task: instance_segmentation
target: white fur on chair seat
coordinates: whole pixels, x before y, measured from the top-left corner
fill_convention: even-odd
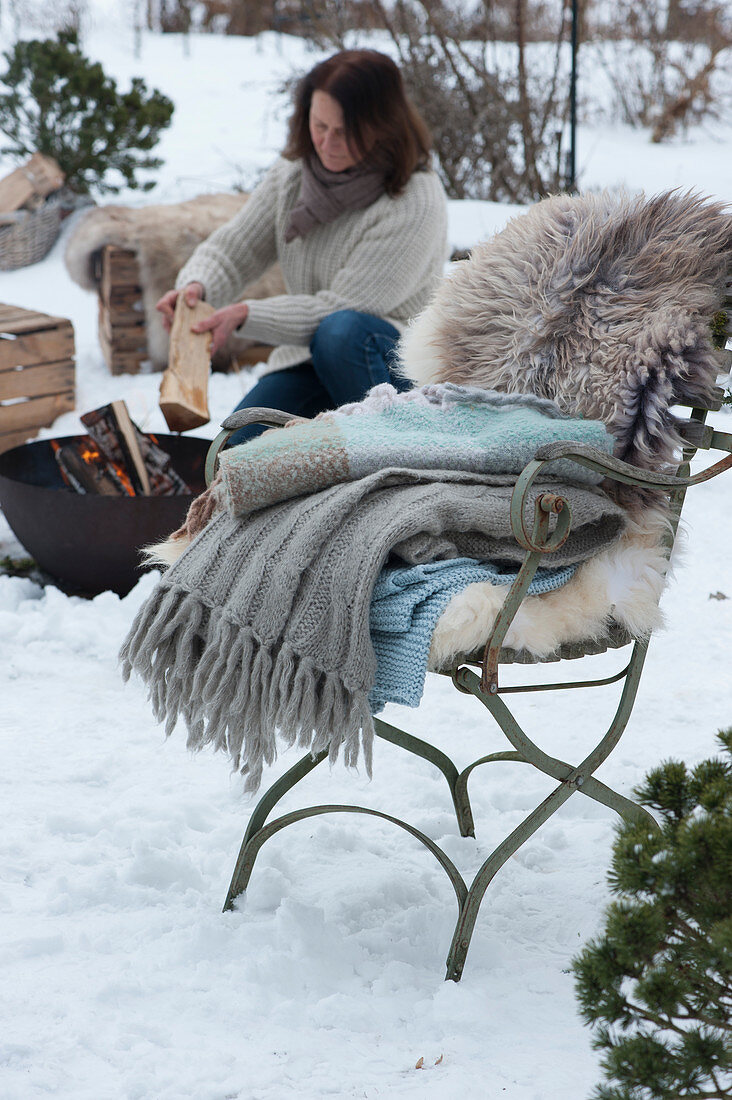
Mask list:
[[[519,662],[551,659],[563,646],[585,643],[584,648],[615,648],[619,642],[646,637],[664,621],[658,604],[669,567],[660,539],[663,523],[661,519],[655,531],[626,533],[612,547],[580,565],[572,579],[560,589],[540,595],[525,597],[506,635],[503,648],[515,651],[513,659]],[[485,644],[509,589],[478,582],[469,586],[451,600],[439,619],[433,636],[428,667],[433,670],[450,668],[461,655],[478,652]]]

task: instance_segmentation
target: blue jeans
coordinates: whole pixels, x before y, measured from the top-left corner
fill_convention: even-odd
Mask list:
[[[361,400],[370,388],[379,383],[388,382],[401,391],[411,388],[411,382],[400,378],[393,373],[391,367],[399,334],[393,325],[377,317],[352,310],[341,310],[327,316],[318,327],[310,344],[310,360],[292,367],[265,375],[260,379],[237,406],[235,411],[259,406],[278,409],[308,418],[347,403]],[[227,441],[227,446],[233,446],[255,437],[265,430],[265,426],[257,424],[240,429]]]

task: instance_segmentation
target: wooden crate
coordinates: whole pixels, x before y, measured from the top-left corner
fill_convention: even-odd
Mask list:
[[[69,320],[9,305],[0,305],[0,452],[38,435],[39,428],[50,426],[59,415],[74,409],[75,351],[73,327]]]
[[[99,340],[106,363],[112,374],[137,373],[148,356],[147,343],[138,263],[135,252],[107,244],[100,252],[97,275],[100,286],[98,328]]]
[[[0,179],[0,222],[6,220],[3,215],[10,215],[24,207],[32,210],[45,198],[62,187],[65,180],[64,174],[55,160],[36,152],[25,164],[17,168],[8,175]]]

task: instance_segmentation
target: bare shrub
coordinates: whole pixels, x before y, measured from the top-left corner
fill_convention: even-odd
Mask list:
[[[566,9],[564,3],[549,0],[537,5],[525,0],[484,1],[474,6],[429,0],[371,0],[371,6],[390,39],[412,98],[432,131],[439,173],[451,198],[475,198],[522,203],[538,199],[561,186],[558,144],[565,120],[567,87]],[[324,15],[317,22],[318,43],[342,47],[346,40],[343,24]],[[551,38],[532,47],[531,65],[527,56],[527,45],[543,27],[548,35],[551,26]]]
[[[211,2],[225,5],[228,11],[227,34],[254,35],[265,30],[273,30],[308,38],[318,37],[320,24],[326,24],[340,35],[352,29],[372,29],[379,24],[371,0],[259,0],[255,3],[250,0],[202,0],[207,5]]]
[[[612,85],[616,110],[621,120],[633,126],[650,128],[652,142],[660,142],[708,117],[718,117],[718,102],[713,80],[732,44],[732,32],[728,8],[715,0],[671,0],[665,5],[653,0],[618,0],[611,18],[595,24],[594,36],[605,41],[598,55]]]
[[[10,0],[7,8],[14,27],[15,37],[20,37],[20,26],[35,32],[56,33],[63,31],[73,31],[81,35],[85,29],[85,25],[88,19],[88,0]]]

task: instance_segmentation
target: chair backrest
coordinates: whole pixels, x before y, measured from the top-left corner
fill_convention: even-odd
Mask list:
[[[722,451],[732,455],[732,433],[714,429],[706,423],[709,413],[718,411],[724,403],[726,391],[728,400],[732,400],[732,261],[728,269],[724,295],[719,309],[711,319],[714,342],[718,350],[720,385],[715,391],[711,401],[705,404],[687,405],[691,415],[679,423],[679,433],[686,444],[677,474],[682,477],[689,476],[690,464],[697,451],[706,450]],[[677,527],[687,489],[677,489],[671,495],[671,506]],[[718,461],[697,476],[698,481],[706,480],[729,465],[730,459]]]
[[[732,437],[727,433],[715,432],[706,425],[707,413],[719,410],[723,403],[726,392],[720,386],[715,392],[714,399],[707,405],[689,405],[690,418],[680,425],[680,433],[689,446],[690,454],[683,455],[685,463],[699,449],[715,449],[732,451]],[[729,396],[732,400],[732,306],[732,262],[728,270],[724,296],[719,310],[712,319],[713,338],[719,354],[720,376],[723,380],[726,376]]]

